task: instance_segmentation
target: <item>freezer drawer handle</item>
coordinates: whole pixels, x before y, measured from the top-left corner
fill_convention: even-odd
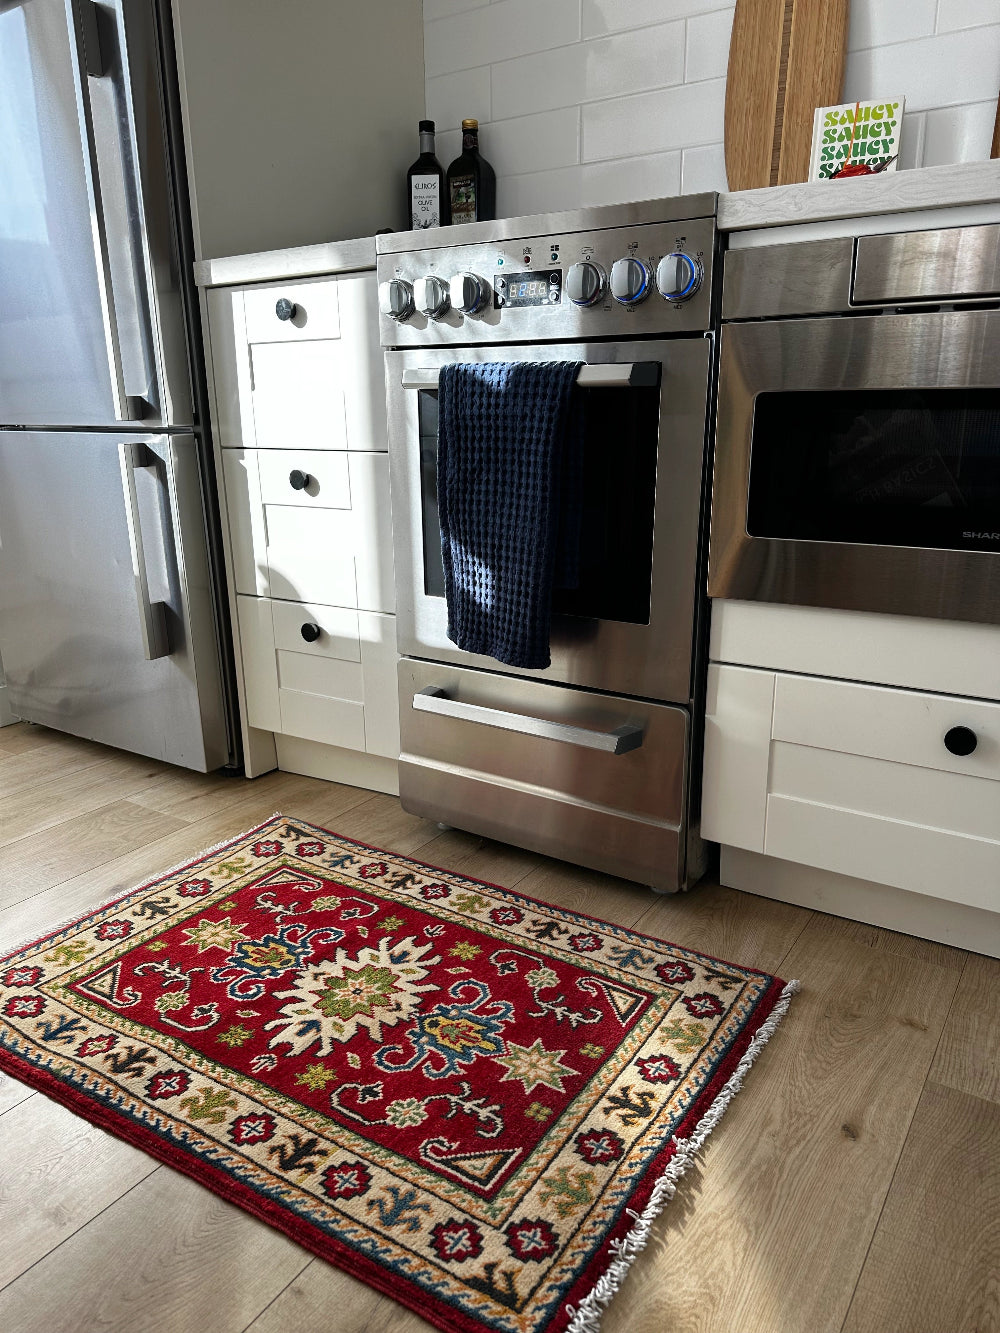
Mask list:
[[[441,688],[432,686],[421,690],[413,696],[413,707],[417,710],[584,747],[616,755],[631,752],[642,745],[644,730],[640,724],[626,724],[608,732],[602,732],[583,727],[486,707],[449,698]]]
[[[576,384],[582,388],[603,388],[654,387],[660,383],[661,367],[659,361],[629,363],[596,363],[582,366],[578,374]],[[439,368],[426,367],[405,369],[402,373],[401,384],[404,389],[427,389],[436,390],[438,386]]]
[[[150,600],[134,471],[138,467],[156,467],[157,456],[141,442],[123,442],[118,445],[126,518],[144,654],[149,661],[169,655],[170,650],[168,638],[164,603]]]

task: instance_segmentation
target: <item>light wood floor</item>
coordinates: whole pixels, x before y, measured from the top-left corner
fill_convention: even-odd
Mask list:
[[[668,1209],[605,1318],[606,1333],[984,1333],[1000,1327],[1000,965],[983,957],[706,884],[683,896],[659,899],[642,888],[434,825],[405,813],[394,798],[277,773],[253,782],[195,775],[21,724],[0,730],[0,952],[279,811],[723,957],[801,979],[803,990]],[[415,1333],[429,1325],[182,1176],[0,1074],[0,1329],[5,1333]]]

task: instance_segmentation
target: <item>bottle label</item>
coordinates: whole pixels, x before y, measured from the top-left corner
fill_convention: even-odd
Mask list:
[[[450,184],[451,218],[453,224],[478,221],[475,177],[469,174],[451,177]]]
[[[424,229],[440,225],[440,196],[439,179],[436,174],[415,174],[411,179],[411,228],[416,229]]]

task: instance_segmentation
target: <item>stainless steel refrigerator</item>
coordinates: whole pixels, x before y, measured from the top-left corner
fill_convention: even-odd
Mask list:
[[[12,709],[18,717],[205,772],[234,762],[228,634],[224,615],[210,452],[201,432],[207,419],[191,251],[169,8],[157,0],[0,0],[0,651]]]

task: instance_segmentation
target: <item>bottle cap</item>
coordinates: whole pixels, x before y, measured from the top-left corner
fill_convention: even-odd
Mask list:
[[[462,131],[471,131],[478,130],[478,119],[463,119],[462,124]]]
[[[435,122],[432,120],[420,120],[418,127],[418,131],[422,133],[435,133]]]

